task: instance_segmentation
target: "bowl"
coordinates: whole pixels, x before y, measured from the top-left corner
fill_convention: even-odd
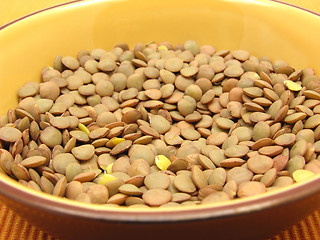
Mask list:
[[[132,47],[136,42],[166,41],[176,44],[192,39],[201,44],[210,44],[219,50],[247,49],[254,56],[269,56],[272,60],[283,59],[298,70],[311,66],[318,74],[320,70],[318,59],[320,50],[317,46],[320,40],[320,18],[318,14],[286,4],[269,0],[155,0],[151,1],[141,0],[94,0],[74,2],[44,10],[27,16],[0,28],[0,70],[1,82],[0,95],[2,99],[0,103],[1,115],[17,104],[16,92],[26,81],[40,81],[40,73],[43,66],[51,65],[56,54],[74,56],[79,50],[99,48],[109,49],[119,42],[126,42]],[[262,239],[273,235],[302,219],[320,207],[320,178],[316,177],[308,181],[256,196],[220,203],[207,205],[152,209],[116,208],[76,202],[30,190],[1,173],[0,180],[0,199],[18,214],[49,234],[64,239],[88,239],[105,237],[112,239],[206,239],[210,238],[223,239]]]

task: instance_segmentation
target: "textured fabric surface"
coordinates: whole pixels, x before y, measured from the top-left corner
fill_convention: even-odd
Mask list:
[[[26,240],[53,240],[54,238],[38,229],[23,219],[16,215],[4,205],[0,202],[0,240],[4,239],[7,240],[17,240],[21,239]],[[44,1],[32,0],[0,0],[0,25],[1,25],[18,18],[24,15],[44,8],[63,3],[68,2],[68,0],[48,0]],[[320,239],[320,210],[319,210],[297,224],[273,237],[268,240],[315,240]],[[320,12],[320,0],[283,0],[281,1],[293,4],[318,12]]]
[[[38,240],[42,239],[46,240],[50,240],[55,239],[50,236],[42,231],[41,231],[17,215],[3,204],[1,202],[0,204],[0,239],[13,240]]]

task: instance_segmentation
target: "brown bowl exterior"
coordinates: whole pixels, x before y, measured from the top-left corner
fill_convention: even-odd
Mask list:
[[[49,234],[62,239],[84,239],[100,238],[104,236],[115,240],[128,239],[136,240],[152,238],[156,240],[167,239],[209,239],[209,238],[230,240],[235,239],[264,239],[276,234],[310,214],[316,209],[320,208],[320,194],[318,190],[320,179],[315,179],[311,181],[271,193],[268,193],[258,197],[253,197],[226,204],[217,204],[199,208],[191,207],[151,211],[147,211],[136,209],[132,211],[127,211],[123,208],[92,208],[92,205],[85,205],[80,206],[72,201],[55,201],[46,196],[42,198],[26,189],[20,190],[12,190],[10,185],[4,184],[4,189],[11,192],[6,196],[1,196],[0,200],[18,214]]]

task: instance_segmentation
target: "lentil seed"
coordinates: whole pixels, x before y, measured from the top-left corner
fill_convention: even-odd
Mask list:
[[[306,77],[303,70],[295,70],[282,60],[278,60],[273,63],[267,58],[257,59],[245,50],[219,51],[208,45],[200,46],[194,41],[190,40],[174,49],[169,43],[137,44],[133,51],[123,42],[110,51],[99,49],[80,51],[77,58],[70,56],[57,56],[54,60],[54,69],[47,67],[41,72],[42,83],[29,82],[18,90],[19,105],[1,118],[0,137],[1,141],[0,168],[7,174],[15,177],[22,183],[34,189],[55,195],[89,203],[126,205],[131,206],[169,206],[173,204],[204,204],[260,194],[270,189],[299,182],[320,171],[317,160],[320,150],[319,143],[320,133],[318,79],[310,69]]]

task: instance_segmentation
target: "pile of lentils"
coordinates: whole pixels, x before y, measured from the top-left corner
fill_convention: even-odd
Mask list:
[[[81,50],[76,56],[55,56],[53,67],[42,68],[41,82],[28,82],[18,90],[19,104],[0,118],[0,167],[3,172],[31,189],[82,202],[114,206],[159,207],[205,204],[252,196],[307,180],[320,172],[320,157],[320,81],[311,68],[296,70],[282,60],[271,61],[268,57],[254,57],[244,50],[216,50],[212,45],[199,46],[194,40],[188,40],[183,44],[173,45],[167,42],[143,44],[138,42],[131,51],[126,43],[120,43],[109,51],[98,48],[91,51]]]

